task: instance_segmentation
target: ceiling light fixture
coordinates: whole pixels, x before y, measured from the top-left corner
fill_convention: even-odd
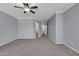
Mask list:
[[[31,6],[31,4],[27,3],[22,3],[23,7],[21,6],[13,6],[16,8],[24,9],[24,14],[28,12],[30,12],[34,14],[36,13],[31,9],[37,9],[39,7],[37,6]]]
[[[25,8],[24,10],[28,12],[30,11],[30,8]]]

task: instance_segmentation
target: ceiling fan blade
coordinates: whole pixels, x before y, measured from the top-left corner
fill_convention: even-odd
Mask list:
[[[13,7],[24,9],[23,7],[15,6]]]
[[[38,6],[34,6],[29,8],[34,9],[38,8]]]
[[[29,9],[29,4],[28,3],[23,3],[23,4],[26,8],[26,5]]]
[[[32,12],[34,15],[35,13],[35,12],[31,10],[29,11]]]
[[[24,11],[24,15],[26,12],[27,11]]]

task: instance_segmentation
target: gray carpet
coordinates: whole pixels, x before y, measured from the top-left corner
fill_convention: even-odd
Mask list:
[[[42,38],[43,39],[31,39],[33,40],[29,39],[28,40],[24,39],[19,39],[7,44],[0,47],[0,56],[79,56],[79,54],[78,54],[67,47],[63,45],[60,44],[60,45],[55,44],[50,41],[50,40]]]

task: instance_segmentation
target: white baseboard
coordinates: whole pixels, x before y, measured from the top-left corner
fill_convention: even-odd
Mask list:
[[[55,41],[48,38],[51,42],[56,44],[56,42]]]
[[[57,41],[54,43],[59,44],[63,44],[63,42],[57,42]]]
[[[64,43],[64,45],[71,49],[72,50],[78,53],[79,53],[79,51],[75,49]]]
[[[35,39],[35,37],[17,37],[17,39]]]
[[[16,40],[11,40],[6,42],[2,44],[0,44],[0,46],[2,46],[11,42],[17,40],[15,39]]]
[[[36,39],[34,38],[16,38],[19,39],[28,39],[26,40],[31,39]]]

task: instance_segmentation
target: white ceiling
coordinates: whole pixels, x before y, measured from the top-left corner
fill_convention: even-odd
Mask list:
[[[15,5],[18,6],[24,6],[22,5],[19,3],[20,4],[16,3],[0,3],[0,11],[2,11],[12,16],[13,16],[18,19],[28,19],[41,20],[47,20],[56,12],[64,12],[66,10],[70,7],[74,5],[73,3],[37,3],[32,5],[37,5],[38,7],[38,9],[33,10],[37,13],[35,14],[31,14],[33,13],[29,12],[25,14],[22,12],[25,10],[16,8],[12,7],[15,6]]]

